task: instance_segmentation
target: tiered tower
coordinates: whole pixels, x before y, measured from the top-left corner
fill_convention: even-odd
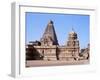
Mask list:
[[[80,47],[79,46],[79,41],[77,35],[77,34],[72,28],[72,32],[69,33],[69,35],[67,43],[68,53],[71,54],[74,59],[74,60],[78,60]]]
[[[49,23],[48,23],[44,33],[40,41],[41,41],[41,45],[48,45],[46,46],[53,45],[58,45],[58,42],[56,34],[53,23],[52,19],[51,21],[50,19]]]
[[[54,27],[53,22],[51,19],[48,23],[44,33],[40,41],[41,43],[41,45],[43,48],[42,54],[44,55],[43,59],[46,60],[57,60],[56,53],[56,48],[58,44],[59,46],[57,38]]]

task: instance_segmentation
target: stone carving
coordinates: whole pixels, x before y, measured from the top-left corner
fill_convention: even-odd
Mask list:
[[[57,60],[62,61],[60,60],[67,61],[73,61],[84,60],[88,60],[89,58],[89,47],[87,48],[83,51],[80,50],[79,42],[78,37],[76,32],[72,30],[73,31],[69,33],[69,35],[68,39],[67,44],[63,45],[65,46],[60,46],[57,39],[56,33],[54,28],[53,21],[50,20],[48,23],[44,33],[41,39],[39,40],[41,41],[37,41],[33,43],[35,44],[27,44],[26,51],[26,55],[27,53],[26,58],[28,60],[45,60],[50,61]]]

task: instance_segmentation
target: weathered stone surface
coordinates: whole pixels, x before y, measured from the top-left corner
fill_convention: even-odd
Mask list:
[[[85,50],[84,48],[84,51],[80,50],[80,47],[77,33],[76,32],[72,30],[69,34],[69,35],[68,39],[67,44],[66,44],[62,46],[59,45],[56,34],[53,23],[53,21],[49,21],[49,23],[48,23],[44,33],[40,41],[33,42],[33,44],[27,44],[26,51],[26,60],[34,60],[49,61],[64,61],[65,64],[67,62],[65,62],[66,60],[69,64],[69,62],[73,62],[72,65],[75,61],[76,64],[78,62],[79,64],[82,59],[82,64],[85,60],[88,61],[89,61],[89,44],[88,46]]]
[[[58,42],[56,34],[54,27],[53,22],[51,19],[48,23],[44,33],[41,39],[42,40],[40,40],[42,45],[58,45]]]

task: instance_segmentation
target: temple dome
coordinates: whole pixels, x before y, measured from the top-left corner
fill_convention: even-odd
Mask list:
[[[72,31],[68,33],[70,34],[68,35],[77,36],[77,33],[73,31]]]
[[[51,20],[47,23],[49,24],[53,24],[53,21]]]
[[[70,31],[69,34],[69,39],[77,39],[77,33],[72,29],[71,33]]]

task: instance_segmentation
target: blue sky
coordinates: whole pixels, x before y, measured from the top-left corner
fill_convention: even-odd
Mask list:
[[[74,28],[74,31],[77,33],[79,41],[80,41],[80,47],[83,48],[87,47],[87,45],[89,42],[89,17],[90,19],[89,15],[84,15],[68,14],[58,14],[42,13],[37,13],[27,12],[26,15],[26,20],[25,18],[26,24],[26,43],[28,43],[30,41],[40,40],[40,39],[42,36],[44,32],[46,27],[47,27],[48,21],[51,20],[54,22],[54,26],[57,36],[58,41],[60,45],[65,45],[67,43],[68,37],[68,33],[72,31],[72,28]]]

